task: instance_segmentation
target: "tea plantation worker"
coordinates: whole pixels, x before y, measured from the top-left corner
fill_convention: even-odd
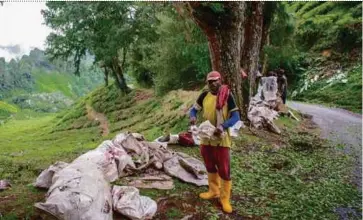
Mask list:
[[[219,198],[224,212],[228,213],[232,213],[232,207],[230,203],[231,191],[232,183],[230,173],[230,156],[231,138],[228,129],[233,126],[236,122],[240,120],[239,112],[234,99],[227,85],[222,85],[221,74],[216,71],[212,71],[207,76],[206,80],[208,87],[208,91],[202,92],[190,111],[190,122],[193,126],[196,122],[197,116],[197,111],[202,110],[203,120],[209,120],[216,128],[213,135],[218,138],[215,140],[205,139],[201,139],[201,152],[208,174],[208,182],[209,188],[208,192],[200,193],[199,198],[206,199]],[[220,189],[220,182],[222,183]]]

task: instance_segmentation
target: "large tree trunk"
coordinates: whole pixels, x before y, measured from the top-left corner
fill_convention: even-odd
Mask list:
[[[256,90],[256,74],[258,70],[259,58],[260,53],[263,22],[263,10],[264,2],[249,2],[247,10],[248,18],[245,24],[245,39],[242,45],[242,56],[240,61],[242,66],[248,73],[248,78],[249,84],[248,91],[243,91],[248,93],[248,100],[244,100],[247,105],[254,94]]]
[[[221,14],[211,9],[208,4],[202,4],[199,2],[187,2],[186,7],[195,22],[203,31],[208,39],[212,68],[222,74],[223,82],[229,85],[234,95],[238,106],[241,110],[242,116],[244,116],[247,110],[243,106],[243,102],[240,70],[241,48],[241,44],[243,36],[243,30],[242,26],[244,19],[245,2],[226,2],[222,3],[224,12]]]
[[[231,27],[220,31],[220,51],[212,51],[212,53],[220,53],[220,59],[221,63],[219,71],[224,74],[224,82],[229,85],[233,93],[234,93],[237,104],[241,110],[242,116],[246,115],[247,109],[243,107],[242,80],[240,72],[240,65],[241,47],[240,45],[242,36],[241,29],[242,21],[238,22],[231,22]],[[239,14],[242,10],[241,8]]]

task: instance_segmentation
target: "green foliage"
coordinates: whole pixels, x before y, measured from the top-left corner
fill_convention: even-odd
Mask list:
[[[167,212],[167,214],[166,214],[169,219],[182,218],[183,216],[183,214],[180,210],[173,208],[169,209]]]
[[[14,114],[13,113],[13,117],[9,118],[8,117],[8,121],[11,121],[12,119],[17,120],[26,120],[34,118],[43,117],[53,114],[55,113],[51,113],[37,112],[31,109],[21,109],[21,110]]]
[[[72,111],[64,111],[58,115],[56,119],[54,119],[54,125],[52,131],[53,132],[60,131],[69,130],[77,128],[86,127],[96,126],[99,124],[92,124],[92,122],[87,120],[86,115],[87,115],[87,111],[86,104],[84,100],[79,100],[79,102],[72,105],[71,107]]]
[[[215,2],[205,2],[201,3],[203,6],[208,7],[215,13],[217,14],[221,14],[225,13],[225,9],[224,8],[223,3]]]
[[[10,113],[14,113],[17,112],[18,109],[14,106],[5,102],[0,101],[0,107],[1,109]]]
[[[26,93],[42,93],[61,92],[65,95],[71,98],[75,98],[84,95],[93,89],[102,82],[102,74],[98,68],[94,67],[90,61],[91,57],[87,56],[84,60],[84,64],[80,66],[80,71],[83,73],[81,77],[75,77],[70,73],[74,70],[69,65],[69,61],[65,60],[57,60],[51,61],[45,56],[43,51],[34,48],[30,53],[29,56],[25,55],[18,61],[12,60],[8,63],[3,59],[0,60],[0,74],[1,83],[0,88],[1,93],[0,99],[4,99],[10,97],[20,95]]]
[[[59,33],[62,32],[62,34],[51,33],[47,38],[48,47],[46,52],[53,58],[60,58],[67,59],[72,56],[74,56],[75,73],[79,76],[79,70],[82,56],[86,56],[87,44],[86,39],[90,39],[90,35],[80,31],[82,27],[83,28],[88,28],[86,21],[82,17],[83,13],[88,14],[92,16],[92,13],[90,12],[89,3],[84,4],[60,2],[48,2],[47,5],[48,9],[42,11],[43,16],[46,24]]]
[[[140,20],[139,24],[143,27],[136,40],[134,44],[131,45],[131,49],[130,58],[128,62],[130,66],[130,71],[131,75],[135,78],[137,84],[143,87],[147,88],[151,88],[153,85],[153,78],[155,74],[149,67],[151,62],[151,57],[154,53],[154,43],[160,38],[155,28],[160,24],[159,19],[157,19],[156,14],[162,9],[166,7],[158,4],[152,5],[143,3],[138,6],[140,7],[135,16],[135,18]]]
[[[362,2],[352,2],[348,3],[342,2],[306,2],[302,7],[298,7],[302,3],[295,2],[289,4],[290,11],[296,14],[297,23],[295,36],[296,40],[296,45],[304,49],[310,49],[316,51],[327,49],[333,49],[340,52],[348,52],[355,48],[361,47],[362,40],[361,42],[362,34],[361,36]]]
[[[1,101],[0,102],[0,120],[3,119],[7,118],[8,117],[12,114],[17,112],[18,111],[17,107],[14,106],[5,102]]]
[[[270,29],[270,43],[263,47],[263,52],[267,55],[268,67],[267,71],[274,70],[278,68],[283,68],[286,70],[286,74],[290,83],[295,83],[299,78],[299,74],[298,69],[300,65],[301,59],[303,52],[298,50],[295,44],[294,36],[295,26],[295,20],[292,14],[287,11],[287,3],[277,3],[269,7],[274,11]],[[270,7],[275,6],[275,9]]]
[[[281,67],[285,69],[289,84],[288,88],[292,94],[292,98],[305,101],[322,103],[345,108],[357,112],[361,112],[361,84],[360,79],[354,69],[357,64],[361,62],[361,33],[362,29],[361,20],[361,16],[362,2],[287,2],[278,4],[270,32],[270,45],[264,46],[264,51],[268,57],[268,70],[273,70]],[[344,73],[349,79],[353,74],[358,78],[344,83],[327,83],[331,79],[337,77],[340,73]]]
[[[32,74],[35,80],[35,90],[39,92],[44,92],[49,93],[53,92],[60,91],[65,95],[72,98],[76,95],[72,93],[71,88],[72,76],[68,74],[63,74],[55,72],[56,73],[48,74],[47,73],[40,71],[34,71],[33,74]]]
[[[109,74],[113,76],[120,89],[127,93],[128,90],[123,76],[127,65],[126,60],[129,49],[137,37],[139,32],[143,33],[142,26],[139,22],[138,15],[139,8],[138,5],[130,2],[88,2],[84,4],[79,2],[47,2],[47,9],[42,12],[46,24],[58,32],[50,34],[47,38],[48,47],[47,52],[53,58],[61,57],[64,58],[74,57],[75,74],[79,75],[80,64],[83,57],[89,52],[95,55],[95,62],[104,68],[105,75]]]
[[[34,91],[39,92],[44,92],[48,93],[60,91],[65,95],[73,99],[85,95],[101,84],[103,80],[102,78],[102,74],[99,69],[94,69],[90,66],[88,67],[81,67],[81,71],[82,75],[78,77],[73,75],[72,76],[70,72],[66,73],[56,72],[47,73],[41,70],[36,70],[32,72],[34,79],[35,83],[34,87]]]
[[[154,86],[158,94],[164,94],[172,89],[185,88],[193,88],[204,78],[204,74],[210,69],[207,41],[197,26],[190,20],[182,18],[175,11],[171,4],[158,4],[122,2],[111,4],[105,2],[81,4],[74,2],[48,2],[48,10],[42,11],[47,25],[54,29],[62,32],[62,34],[49,34],[47,52],[53,57],[74,57],[76,66],[78,71],[79,59],[88,51],[95,55],[95,61],[112,72],[119,72],[119,67],[131,74],[139,85],[146,87]],[[224,9],[220,3],[212,3],[213,10],[219,11]]]
[[[69,64],[68,60],[55,60],[51,61],[45,56],[44,52],[38,49],[32,49],[29,55],[24,55],[19,61],[12,60],[7,63],[4,59],[0,59],[0,79],[2,79],[0,86],[1,93],[0,98],[6,102],[16,104],[21,110],[28,109],[38,112],[55,112],[66,108],[77,98],[84,95],[102,83],[102,74],[98,68],[92,65],[92,57],[88,56],[83,59],[84,63],[80,67],[80,71],[83,75],[79,77],[72,75],[73,69]]]
[[[154,80],[156,91],[161,94],[174,89],[183,88],[187,88],[194,84],[198,77],[200,80],[208,70],[209,66],[208,65],[209,57],[206,40],[201,37],[199,42],[196,41],[188,43],[186,37],[188,34],[193,35],[192,31],[188,33],[184,31],[185,27],[181,25],[185,22],[172,17],[160,16],[161,23],[158,28],[158,32],[163,38],[158,41],[155,46],[156,50],[153,59],[152,67],[157,74]],[[194,28],[194,35],[195,34],[201,34],[196,27],[193,27],[190,21],[187,25]],[[185,36],[178,33],[184,32]]]
[[[78,131],[67,131],[62,133],[48,134],[54,115],[21,120],[11,120],[0,127],[0,178],[10,180],[12,185],[12,189],[1,192],[1,196],[11,198],[5,203],[1,203],[0,208],[3,219],[16,215],[16,219],[30,219],[30,216],[35,216],[35,210],[33,204],[44,199],[45,190],[39,190],[31,186],[31,185],[42,170],[57,161],[62,161],[69,162],[75,159],[77,156],[94,147],[102,141],[97,133],[97,128],[91,128],[85,129],[80,133]],[[11,210],[17,210],[13,214]],[[14,197],[14,195],[23,195]]]
[[[207,41],[197,26],[190,20],[181,18],[172,8],[165,6],[156,15],[157,20],[155,22],[152,34],[148,33],[146,39],[140,38],[133,47],[133,58],[131,62],[133,66],[132,74],[140,85],[145,85],[149,87],[154,83],[157,94],[164,94],[169,91],[174,89],[195,87],[201,79],[204,79],[204,74],[209,71],[210,65]]]
[[[188,92],[184,91],[172,92],[163,97],[156,97],[151,90],[140,89],[136,89],[127,95],[119,91],[115,85],[109,85],[111,86],[99,88],[75,104],[68,110],[63,112],[54,119],[54,125],[51,132],[63,131],[98,126],[98,123],[93,123],[88,119],[89,109],[92,109],[97,112],[104,114],[110,124],[109,129],[113,135],[121,131],[130,131],[143,133],[148,140],[153,140],[166,132],[170,132],[177,133],[186,129],[189,121],[185,114],[195,100],[198,94],[195,92]]]
[[[232,167],[237,167],[240,169],[232,169],[232,173],[234,184],[234,193],[236,200],[232,205],[236,206],[237,213],[246,216],[264,216],[268,215],[270,219],[312,219],[319,218],[326,219],[337,218],[332,211],[336,207],[346,205],[355,207],[357,214],[360,212],[359,204],[360,198],[359,193],[351,186],[346,184],[345,173],[353,162],[352,158],[348,159],[345,155],[338,153],[331,149],[316,136],[305,132],[296,132],[296,127],[300,123],[290,122],[287,124],[296,124],[288,128],[288,144],[277,150],[268,143],[266,143],[266,137],[262,140],[248,134],[241,137],[236,142],[234,153],[237,154],[232,160]],[[281,120],[286,120],[285,118],[281,118],[277,121],[281,128]]]
[[[10,90],[18,88],[21,88],[26,91],[30,91],[34,82],[33,81],[29,71],[25,73],[25,71],[21,72],[21,67],[20,69],[19,64],[16,60],[12,59],[10,62],[6,63],[4,58],[1,58],[0,63],[0,90],[3,94],[0,94],[0,99],[3,99],[5,95],[4,93]]]

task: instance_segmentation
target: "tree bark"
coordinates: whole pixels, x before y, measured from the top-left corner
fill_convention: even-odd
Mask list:
[[[208,4],[202,4],[199,2],[190,2],[185,3],[190,15],[198,26],[200,27],[205,34],[208,40],[210,56],[212,65],[212,69],[221,73],[223,79],[223,83],[228,84],[235,96],[237,106],[241,109],[242,117],[248,111],[243,107],[242,87],[240,71],[241,49],[241,44],[243,36],[243,30],[242,26],[244,19],[245,2],[228,2],[220,3],[223,7],[223,13],[216,12],[209,7]]]
[[[248,96],[244,96],[249,100],[244,100],[247,105],[254,94],[256,90],[256,74],[258,70],[259,57],[260,53],[263,22],[263,10],[264,2],[249,2],[247,11],[248,17],[245,23],[244,30],[245,28],[245,37],[244,41],[242,45],[242,56],[240,61],[241,67],[245,69],[248,73],[248,78],[249,84],[248,91],[243,92],[248,92]]]
[[[220,53],[220,72],[224,73],[224,82],[229,85],[235,97],[237,104],[241,110],[241,115],[246,115],[247,109],[243,107],[242,81],[240,70],[241,45],[242,35],[241,31],[242,29],[242,22],[241,20],[237,22],[230,22],[230,27],[220,30],[220,51],[213,51],[213,53]],[[242,11],[243,11],[243,6],[239,11],[242,15],[238,15],[235,17],[243,17]]]

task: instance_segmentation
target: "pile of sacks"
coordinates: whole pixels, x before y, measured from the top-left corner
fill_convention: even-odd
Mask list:
[[[168,175],[199,186],[208,185],[207,178],[207,173],[204,164],[198,160],[185,154],[169,150],[165,145],[155,142],[146,142],[141,134],[131,133],[119,133],[114,139],[105,141],[99,145],[96,149],[89,151],[75,159],[72,163],[57,162],[41,173],[34,184],[37,187],[45,188],[49,189],[46,195],[46,201],[41,203],[36,203],[35,207],[48,213],[59,219],[91,219],[100,220],[113,219],[113,211],[118,212],[132,219],[150,219],[155,213],[157,209],[157,205],[155,201],[145,196],[140,196],[137,188],[130,186],[111,186],[110,183],[120,178],[136,174],[140,174],[150,169],[154,170],[158,173],[164,173]],[[172,181],[171,178],[163,178],[159,176],[149,177],[146,179]]]
[[[253,127],[258,129],[263,127],[268,129],[278,134],[281,133],[280,129],[274,124],[273,120],[277,118],[279,115],[278,111],[276,111],[281,105],[282,102],[281,97],[277,96],[278,89],[277,78],[273,76],[268,77],[262,77],[260,81],[257,93],[250,101],[248,112],[247,116]]]

